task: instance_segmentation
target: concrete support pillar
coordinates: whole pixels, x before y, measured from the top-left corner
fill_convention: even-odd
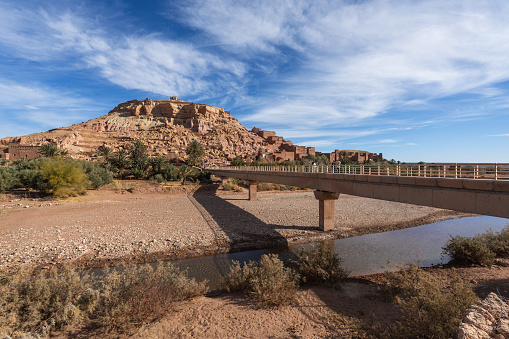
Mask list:
[[[316,200],[319,200],[319,229],[323,231],[328,231],[334,229],[334,203],[339,197],[339,193],[320,191],[318,190],[314,192]]]
[[[230,177],[220,177],[222,181],[222,186],[224,187],[226,185],[229,178]]]
[[[256,200],[257,198],[257,186],[259,182],[257,181],[248,181],[249,189],[249,200]]]

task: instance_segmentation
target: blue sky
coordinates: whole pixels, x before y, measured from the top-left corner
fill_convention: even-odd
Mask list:
[[[237,1],[233,0],[157,1],[22,1],[0,0],[0,137],[22,135],[77,123],[105,114],[119,103],[134,99],[163,99],[175,95],[184,100],[210,104],[228,109],[247,128],[258,127],[274,131],[297,144],[312,146],[323,152],[339,149],[366,149],[400,161],[453,162],[509,162],[509,0],[474,1],[465,0],[283,1]]]

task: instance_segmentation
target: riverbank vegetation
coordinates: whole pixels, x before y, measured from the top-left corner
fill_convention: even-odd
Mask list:
[[[179,302],[205,294],[208,290],[206,284],[187,277],[185,273],[169,263],[156,265],[128,266],[121,269],[105,269],[91,273],[76,271],[68,267],[39,272],[25,268],[14,273],[0,272],[0,336],[22,337],[30,333],[42,337],[57,333],[62,336],[103,337],[119,337],[128,336],[139,330],[144,324],[153,323],[178,309]],[[454,270],[444,274],[437,271],[420,269],[413,264],[392,272],[379,275],[373,288],[378,287],[379,292],[371,297],[393,304],[400,310],[397,320],[387,325],[363,324],[361,320],[352,317],[357,337],[400,338],[444,338],[452,336],[468,306],[476,302],[477,298],[469,284],[460,279]],[[358,279],[349,280],[345,271],[341,267],[341,261],[330,246],[322,244],[301,251],[293,258],[281,260],[277,255],[265,255],[258,261],[245,264],[234,263],[229,274],[224,277],[224,291],[241,291],[257,302],[261,309],[294,305],[301,308],[299,286],[304,283],[321,284],[332,287],[331,291],[341,290],[345,284],[358,283]]]
[[[398,307],[402,314],[401,319],[388,328],[375,328],[368,331],[380,338],[452,338],[468,307],[478,301],[471,284],[464,282],[453,270],[445,277],[440,277],[428,271],[421,269],[416,264],[411,264],[404,267],[399,267],[399,271],[386,273],[385,284],[381,289],[382,294]]]
[[[238,262],[234,262],[229,273],[223,280],[223,288],[227,291],[241,291],[268,306],[279,306],[296,304],[297,296],[297,290],[300,284],[307,283],[327,283],[333,285],[339,283],[341,279],[345,279],[348,275],[345,269],[341,267],[341,260],[334,251],[334,248],[323,243],[319,243],[308,248],[298,251],[295,259],[291,259],[286,265],[276,254],[263,255],[259,262],[251,261],[243,266]]]
[[[37,273],[30,269],[24,268],[16,272],[0,274],[0,337],[22,337],[28,334],[45,337],[70,325],[87,325],[87,330],[91,331],[124,333],[128,334],[142,324],[159,319],[168,312],[175,303],[207,292],[206,282],[198,282],[187,277],[185,273],[170,264],[160,264],[155,267],[149,265],[139,266],[129,266],[122,269],[103,269],[96,275],[76,271],[68,267]]]
[[[189,159],[189,163],[174,164],[161,155],[149,158],[146,144],[136,140],[128,149],[115,152],[104,146],[98,147],[99,162],[73,159],[66,152],[49,143],[41,146],[39,150],[41,157],[31,160],[25,158],[11,162],[4,162],[0,168],[0,193],[16,190],[24,191],[28,196],[32,192],[60,197],[76,196],[82,194],[91,189],[96,189],[113,182],[113,179],[145,179],[159,183],[178,182],[182,184],[203,182],[210,183],[210,174],[199,167],[203,154],[203,146],[198,142],[194,142],[189,145],[187,152]]]
[[[103,168],[96,163],[78,160],[62,156],[54,157],[43,157],[33,160],[22,159],[14,162],[5,167],[0,167],[0,193],[11,190],[20,190],[24,191],[28,194],[33,191],[45,194],[63,197],[74,196],[82,194],[88,189],[96,189],[113,181],[113,177],[111,172]]]
[[[496,257],[505,258],[509,258],[509,226],[506,226],[501,232],[494,232],[490,230],[484,233],[471,237],[454,236],[450,239],[443,248],[443,254],[451,257],[451,264],[464,265],[484,265],[488,266],[493,264]]]

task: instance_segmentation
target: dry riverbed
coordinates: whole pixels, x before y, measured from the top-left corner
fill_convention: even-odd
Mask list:
[[[317,230],[318,204],[311,192],[260,192],[257,201],[247,201],[247,192],[225,192],[212,185],[204,187],[142,188],[129,191],[111,188],[92,192],[85,196],[61,201],[44,199],[20,199],[0,195],[0,268],[8,268],[30,263],[44,267],[71,261],[82,267],[109,265],[125,262],[143,262],[161,259],[173,259],[236,250],[289,245],[302,242],[343,237],[400,229],[468,215],[438,209],[342,195],[336,203],[335,230],[325,233]],[[267,309],[238,294],[223,294],[212,297],[205,296],[178,303],[162,320],[141,327],[133,337],[138,338],[332,338],[357,338],[370,326],[388,326],[399,319],[400,314],[394,305],[380,297],[378,289],[384,282],[384,274],[349,278],[337,289],[324,286],[307,287],[298,291],[298,305]],[[484,297],[490,292],[498,290],[503,296],[509,296],[509,267],[500,266],[457,269],[459,277],[473,284],[479,297]],[[117,334],[108,334],[99,329],[78,326],[57,334],[60,338],[117,337]],[[430,269],[445,277],[451,268],[439,269]]]
[[[342,195],[336,203],[335,214],[335,230],[325,233],[318,230],[318,203],[311,192],[259,192],[257,201],[247,201],[247,192],[227,192],[217,189],[217,184],[199,187],[191,186],[170,189],[150,188],[127,191],[110,188],[89,192],[86,196],[64,200],[16,199],[5,196],[0,201],[0,268],[14,267],[23,264],[31,264],[43,267],[66,262],[78,263],[81,267],[109,265],[125,262],[145,262],[163,259],[175,259],[209,254],[269,247],[285,247],[292,244],[326,239],[339,238],[411,227],[442,220],[464,216],[458,213],[434,208]]]

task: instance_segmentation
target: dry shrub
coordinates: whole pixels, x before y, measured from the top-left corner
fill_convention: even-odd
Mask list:
[[[234,262],[230,269],[230,273],[223,279],[223,287],[228,291],[241,291],[249,295],[266,306],[280,306],[293,304],[296,300],[298,288],[298,276],[291,268],[286,268],[276,254],[263,255],[258,263],[251,261],[245,265],[241,266],[239,262]]]
[[[487,244],[490,250],[495,253],[497,257],[509,258],[509,225],[508,225],[498,233],[494,232],[490,230],[480,235],[480,236]]]
[[[451,236],[451,238],[443,248],[443,254],[448,254],[451,258],[451,263],[462,265],[492,265],[496,255],[489,247],[485,240],[480,236],[473,237]]]
[[[275,189],[275,185],[271,183],[267,183],[261,182],[259,184],[258,182],[257,189],[259,191],[270,191]]]
[[[121,271],[108,271],[104,278],[103,286],[100,295],[100,301],[95,315],[100,326],[109,330],[114,329],[128,332],[130,328],[138,326],[145,322],[150,322],[161,318],[170,308],[174,302],[184,300],[195,296],[202,295],[207,292],[206,282],[197,282],[186,277],[185,273],[169,263],[159,263],[155,269],[148,265],[138,266],[130,266]]]
[[[451,258],[451,263],[463,265],[493,265],[495,257],[509,257],[509,226],[506,226],[501,232],[497,233],[490,230],[482,234],[477,235],[473,237],[467,237],[457,236],[450,239],[443,248],[443,254],[449,255]]]
[[[39,327],[37,333],[47,337],[51,331],[60,329],[67,325],[80,323],[88,318],[88,314],[97,300],[93,294],[88,293],[91,278],[86,274],[81,276],[69,267],[58,269],[53,268],[48,272],[35,274],[32,269],[25,268],[13,273],[1,273],[0,278],[0,338],[9,335],[16,337],[35,330]]]
[[[34,275],[32,270],[24,269],[12,274],[4,273],[0,275],[0,337],[11,336],[18,337],[38,329],[35,333],[44,337],[49,335],[52,331],[63,329],[66,325],[90,323],[108,330],[116,330],[122,332],[128,332],[145,322],[156,320],[165,314],[174,302],[204,294],[207,290],[206,282],[197,282],[186,277],[185,272],[181,271],[170,264],[160,264],[155,268],[145,265],[139,267],[131,266],[121,271],[107,269],[97,278],[93,278],[86,274],[79,274],[68,267]]]
[[[448,338],[452,337],[469,305],[476,303],[478,299],[470,285],[461,280],[454,270],[447,279],[441,279],[426,271],[419,269],[414,263],[405,267],[401,267],[397,272],[388,273],[388,284],[390,291],[394,297],[393,301],[402,312],[402,320],[389,329],[377,335],[384,338]]]
[[[318,244],[314,244],[308,249],[302,249],[297,252],[297,260],[292,261],[292,264],[300,276],[303,282],[324,283],[334,284],[347,277],[348,273],[341,265],[342,262],[335,252],[333,244],[319,243]]]

